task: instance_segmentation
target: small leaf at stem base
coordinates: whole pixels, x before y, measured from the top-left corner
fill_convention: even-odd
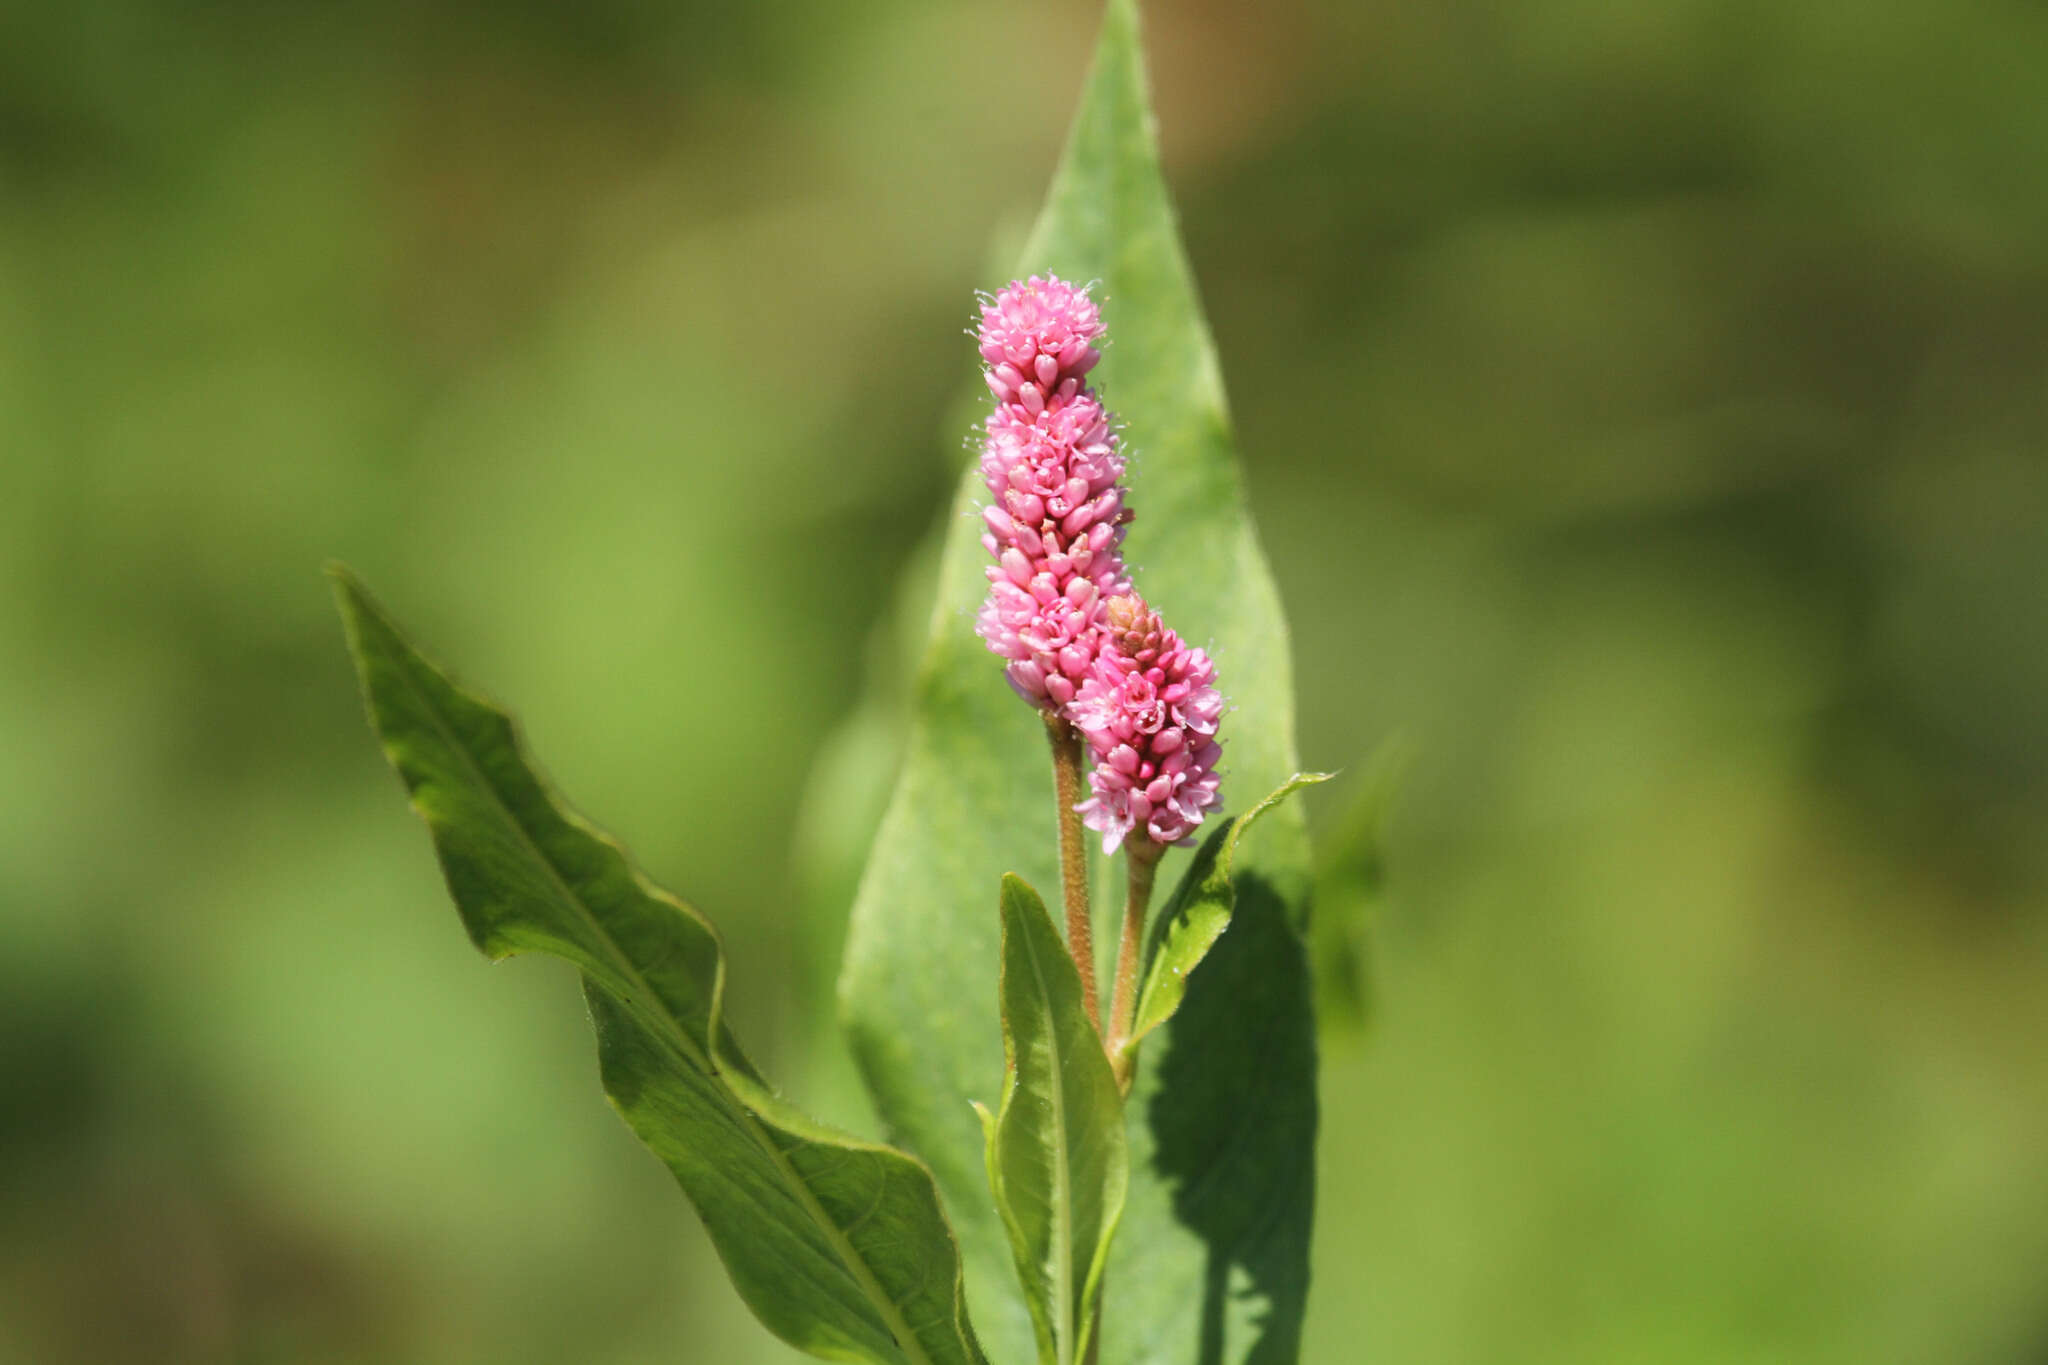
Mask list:
[[[1126,1196],[1128,1165],[1122,1100],[1098,1032],[1085,1014],[1080,977],[1042,901],[1034,890],[1016,876],[1004,877],[999,898],[1002,945],[1000,997],[1006,1055],[1005,1090],[992,1127],[983,1109],[990,1177],[1037,1331],[1040,1358],[1044,1365],[1079,1365],[1095,1329],[1096,1306],[1108,1252]]]

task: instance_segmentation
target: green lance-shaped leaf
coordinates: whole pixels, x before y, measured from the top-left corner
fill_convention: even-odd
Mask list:
[[[764,1325],[794,1346],[827,1359],[894,1365],[981,1365],[983,1358],[967,1320],[959,1255],[929,1171],[903,1153],[827,1131],[792,1111],[776,1097],[734,1043],[721,1017],[725,962],[716,933],[697,912],[643,880],[617,845],[562,807],[528,764],[507,715],[459,688],[415,651],[356,579],[336,569],[336,591],[373,725],[431,833],[452,896],[473,942],[493,959],[528,950],[554,954],[580,967],[598,1036],[606,1092],[638,1135],[669,1166],[702,1218],[739,1292]]]
[[[1037,892],[1010,874],[1001,886],[1001,1004],[1007,1068],[1001,1110],[987,1130],[987,1167],[1038,1334],[1040,1360],[1047,1365],[1071,1365],[1086,1358],[1107,1255],[1126,1196],[1128,1165],[1122,1099],[1096,1029],[1085,1014],[1077,969]]]
[[[1014,1287],[1008,1233],[986,1197],[981,1136],[969,1106],[1001,1064],[1001,1039],[974,992],[961,989],[999,955],[995,923],[971,910],[1005,869],[1041,886],[1058,884],[1051,779],[1040,722],[1010,691],[971,625],[986,588],[977,507],[987,493],[970,467],[952,504],[925,654],[915,681],[906,754],[857,895],[840,992],[857,1059],[892,1135],[929,1162],[956,1220],[979,1331],[997,1360],[1029,1359],[1036,1334]],[[1315,1137],[1315,1037],[1303,933],[1311,864],[1301,812],[1292,802],[1269,814],[1235,864],[1236,912],[1172,1020],[1148,1039],[1135,1090],[1127,1099],[1131,1186],[1106,1280],[1101,1357],[1118,1365],[1268,1365],[1295,1359],[1306,1295]],[[1212,648],[1232,710],[1224,721],[1226,806],[1239,810],[1298,771],[1286,623],[1245,503],[1218,366],[1158,166],[1133,0],[1112,0],[1062,164],[1019,271],[1095,282],[1110,340],[1090,378],[1121,421],[1134,521],[1124,547],[1141,590],[1186,639]],[[1098,867],[1097,886],[1121,886],[1121,874]],[[1160,871],[1170,886],[1184,853]]]
[[[1236,900],[1231,868],[1238,844],[1249,828],[1296,790],[1330,779],[1332,773],[1298,773],[1243,815],[1223,822],[1206,838],[1153,928],[1153,943],[1127,1049],[1135,1049],[1146,1036],[1166,1022],[1180,1006],[1188,990],[1189,978],[1229,925]]]

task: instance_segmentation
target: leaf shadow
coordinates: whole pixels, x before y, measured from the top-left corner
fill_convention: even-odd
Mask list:
[[[1308,1283],[1314,1183],[1316,1041],[1307,954],[1279,893],[1255,872],[1239,876],[1233,921],[1190,980],[1186,1001],[1169,1025],[1146,1115],[1155,1138],[1153,1171],[1172,1191],[1173,1214],[1207,1249],[1199,1322],[1199,1365],[1290,1365],[1298,1359]]]

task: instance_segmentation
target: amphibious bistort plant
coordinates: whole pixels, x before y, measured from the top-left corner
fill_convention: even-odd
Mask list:
[[[640,877],[621,849],[567,810],[534,772],[505,713],[457,685],[416,651],[353,576],[336,569],[336,588],[373,726],[428,826],[451,894],[474,942],[491,957],[542,950],[582,972],[607,1095],[696,1206],[741,1297],[776,1336],[821,1358],[892,1365],[1241,1365],[1295,1360],[1305,1299],[1315,1123],[1314,1044],[1304,940],[1310,862],[1301,817],[1283,798],[1321,775],[1296,773],[1285,624],[1242,497],[1217,368],[1156,162],[1132,0],[1112,0],[1074,130],[1019,278],[984,299],[975,336],[992,405],[955,503],[905,752],[855,900],[840,993],[850,1039],[892,1146],[821,1127],[789,1106],[748,1060],[724,1020],[725,958],[707,920]],[[1120,880],[1125,896],[1112,965],[1096,960],[1094,890]],[[1153,882],[1179,857],[1171,893],[1155,916]],[[1032,888],[1058,879],[1063,927]],[[1134,509],[1144,568],[1125,562]],[[1212,649],[1229,664],[1230,717],[1226,708]],[[1043,741],[1053,780],[1027,755]],[[1114,383],[1121,420],[1096,390]],[[1096,986],[1109,965],[1107,1017]]]

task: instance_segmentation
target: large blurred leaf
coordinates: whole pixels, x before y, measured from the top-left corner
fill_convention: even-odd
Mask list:
[[[970,471],[958,490],[906,756],[856,901],[842,985],[843,1008],[863,1072],[892,1131],[930,1163],[955,1214],[980,1327],[1000,1360],[1028,1358],[1034,1341],[1029,1317],[1010,1285],[1007,1236],[981,1190],[980,1142],[968,1100],[991,1098],[1002,1072],[1002,1042],[985,991],[999,957],[994,924],[979,908],[995,879],[1009,869],[1042,886],[1057,882],[1050,776],[1041,726],[1008,690],[970,625],[985,586],[973,512],[980,487]],[[1306,1291],[1314,1128],[1314,1039],[1303,950],[1308,853],[1299,809],[1283,805],[1263,825],[1238,865],[1235,921],[1194,979],[1180,1014],[1152,1040],[1129,1104],[1132,1171],[1127,1209],[1106,1280],[1102,1359],[1123,1364],[1292,1360]],[[1266,793],[1297,770],[1286,627],[1245,507],[1216,361],[1157,164],[1132,0],[1112,0],[1071,140],[1021,269],[1096,281],[1112,340],[1093,379],[1124,422],[1135,522],[1126,547],[1144,592],[1185,636],[1213,647],[1234,710],[1225,723],[1228,799]]]
[[[1007,1227],[1046,1365],[1072,1365],[1086,1357],[1103,1270],[1126,1193],[1128,1162],[1121,1096],[1099,1034],[1084,1010],[1080,975],[1039,895],[1018,877],[1005,876],[999,897],[1002,932],[1001,1007],[1008,1067],[1000,1112],[988,1127],[988,1173]]]
[[[643,881],[618,847],[558,804],[524,758],[508,716],[462,690],[414,651],[355,579],[337,570],[336,590],[373,724],[431,833],[450,890],[473,942],[490,957],[540,950],[579,966],[598,1035],[604,1087],[626,1120],[672,1171],[701,1215],[738,1290],[764,1324],[793,1345],[824,1358],[896,1365],[980,1365],[982,1358],[966,1316],[958,1253],[928,1171],[904,1154],[824,1130],[782,1104],[735,1045],[721,1017],[725,959],[714,931],[694,910]]]

